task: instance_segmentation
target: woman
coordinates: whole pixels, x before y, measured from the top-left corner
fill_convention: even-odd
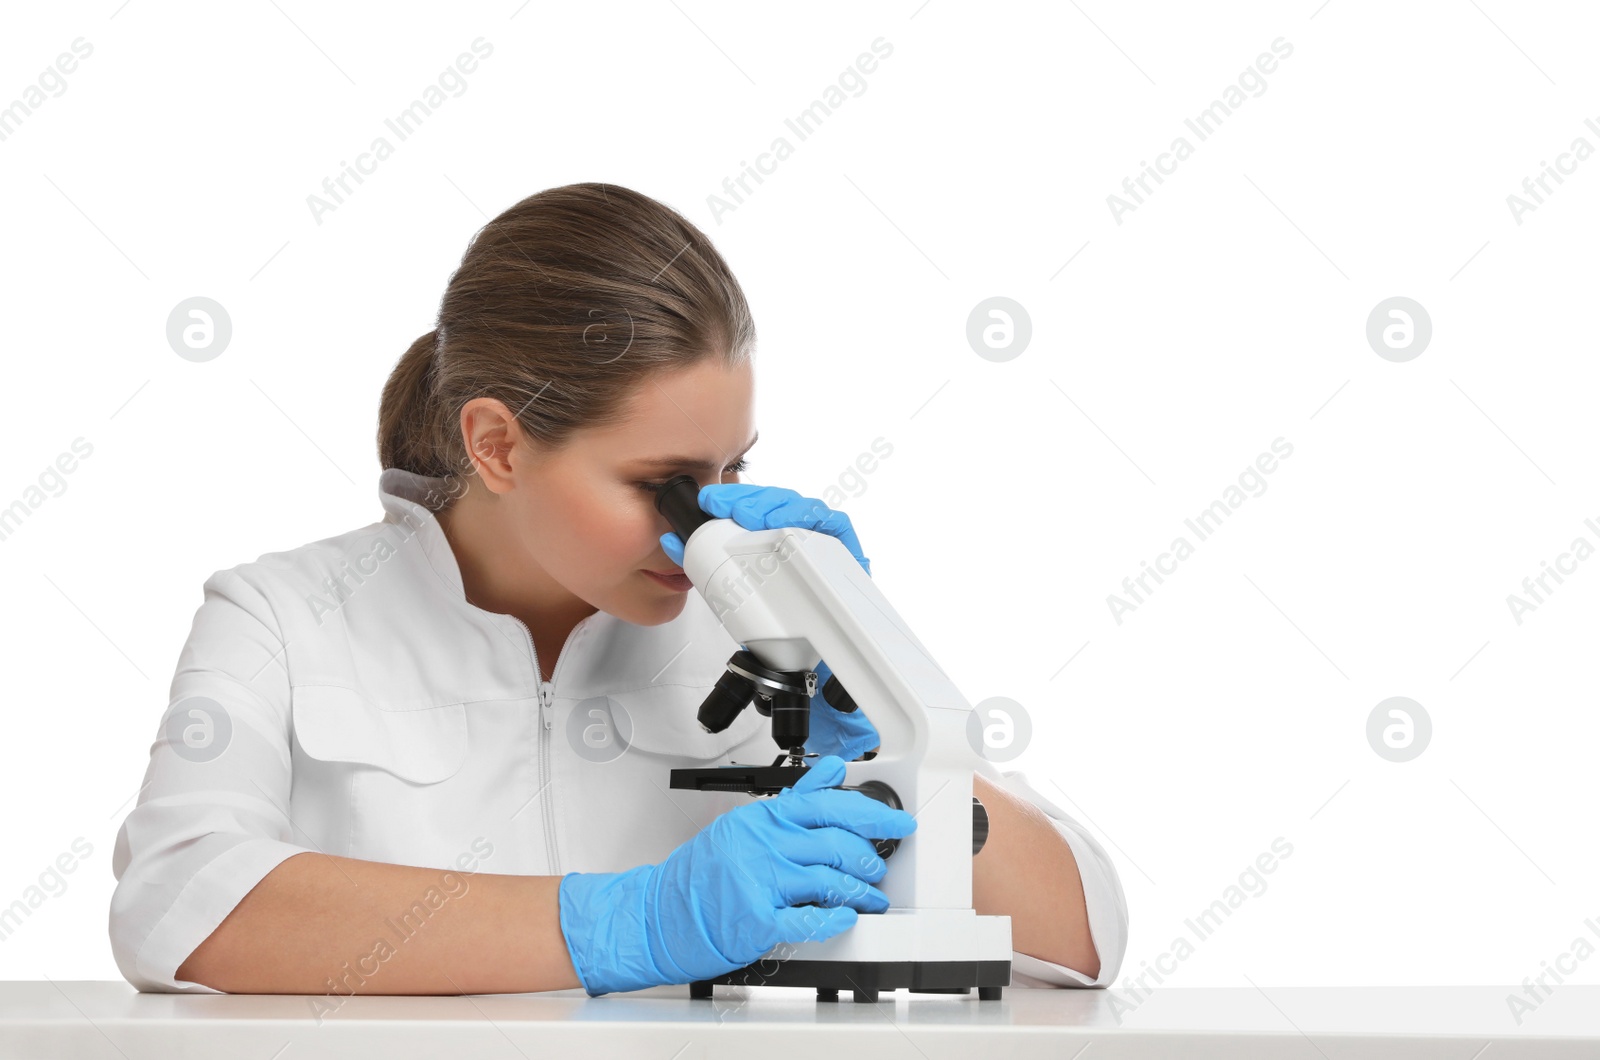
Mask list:
[[[799,524],[837,535],[867,567],[848,517],[787,490],[739,484],[754,432],[751,317],[736,279],[702,233],[666,205],[616,185],[582,184],[546,190],[512,207],[477,234],[442,298],[437,328],[411,345],[383,390],[379,430],[381,522],[212,574],[181,656],[141,797],[118,833],[110,932],[119,969],[141,991],[326,994],[395,994],[519,992],[582,987],[591,994],[715,976],[756,959],[777,942],[829,937],[887,906],[869,838],[909,835],[915,819],[840,785],[844,763],[877,746],[871,723],[813,700],[812,772],[774,799],[668,789],[673,766],[772,760],[770,722],[752,709],[716,735],[697,725],[696,711],[736,646],[678,568],[682,546],[654,507],[654,487],[677,473],[695,475],[703,508],[751,528]],[[1012,916],[1015,985],[1105,986],[1114,979],[1126,943],[1126,906],[1114,867],[1088,833],[1024,784],[975,759],[974,791],[991,814],[990,839],[973,862],[975,910]]]

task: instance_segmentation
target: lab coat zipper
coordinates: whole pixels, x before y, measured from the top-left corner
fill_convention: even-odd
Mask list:
[[[550,743],[553,726],[553,682],[544,681],[530,630],[522,620],[513,618],[525,632],[532,660],[540,708],[540,721],[537,738],[540,790],[537,797],[541,800],[541,814],[546,845],[548,875],[560,875],[554,839],[554,821]]]
[[[555,841],[555,821],[553,779],[551,768],[551,743],[553,739],[553,682],[541,682],[540,689],[541,712],[543,734],[541,739],[542,755],[541,775],[546,786],[542,798],[545,821],[549,875],[560,875],[559,859]]]

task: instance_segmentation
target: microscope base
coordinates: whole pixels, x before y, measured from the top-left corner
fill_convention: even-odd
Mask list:
[[[875,1002],[880,992],[905,988],[914,993],[967,993],[976,986],[980,1000],[999,1000],[1002,988],[1010,984],[1012,948],[1009,916],[976,914],[973,909],[892,908],[883,914],[860,915],[849,930],[826,939],[780,944],[754,962],[722,975],[691,983],[691,998],[710,998],[712,985],[812,987],[818,990],[818,1000],[837,1001],[839,989],[851,990],[856,1002]]]
[[[1011,961],[905,961],[895,962],[788,960],[762,961],[715,978],[689,983],[692,999],[711,999],[713,985],[816,987],[819,1001],[837,1001],[839,989],[851,989],[854,1002],[877,1002],[879,993],[904,988],[913,993],[967,993],[976,986],[980,1000],[1000,1000],[1002,988],[1010,983]]]

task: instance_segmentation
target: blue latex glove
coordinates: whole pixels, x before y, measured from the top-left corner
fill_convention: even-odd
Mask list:
[[[882,913],[890,906],[887,897],[873,885],[887,870],[870,839],[905,837],[917,829],[914,817],[857,791],[838,790],[847,775],[843,761],[833,756],[821,758],[790,788],[724,813],[659,863],[616,873],[567,873],[559,885],[559,921],[574,967],[589,996],[713,978],[749,965],[780,943],[825,940],[854,926],[859,912]]]
[[[856,760],[864,753],[880,747],[880,735],[860,707],[850,713],[841,713],[824,699],[822,690],[832,673],[825,660],[815,668],[818,677],[817,692],[811,697],[809,719],[809,736],[804,746],[807,752],[822,755],[834,755],[847,762]]]
[[[743,483],[726,483],[703,486],[698,495],[699,506],[711,516],[730,519],[745,529],[755,530],[797,527],[828,533],[840,539],[870,577],[870,563],[864,556],[848,515],[842,511],[832,509],[819,500],[802,496],[794,490]],[[681,567],[684,553],[683,541],[674,531],[660,536],[660,542],[668,557]]]

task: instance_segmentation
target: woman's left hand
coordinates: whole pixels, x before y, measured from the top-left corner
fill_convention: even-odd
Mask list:
[[[714,517],[729,518],[746,530],[756,530],[798,527],[831,534],[843,542],[870,577],[871,571],[848,515],[842,511],[832,509],[819,500],[802,496],[794,490],[743,483],[724,483],[702,486],[698,496],[699,507]],[[683,560],[683,542],[676,533],[670,531],[659,538],[667,556],[681,567]]]
[[[816,668],[818,681],[816,694],[811,698],[809,716],[809,736],[804,746],[807,752],[822,755],[835,754],[846,762],[853,762],[864,753],[878,749],[881,741],[877,731],[860,707],[849,713],[840,712],[827,702],[823,694],[823,687],[833,674],[824,659]]]

